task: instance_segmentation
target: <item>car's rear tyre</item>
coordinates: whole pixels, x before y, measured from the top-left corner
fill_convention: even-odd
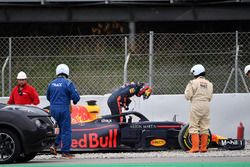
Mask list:
[[[33,159],[37,154],[38,153],[35,152],[27,154],[22,154],[17,158],[16,162],[21,163],[29,161]]]
[[[185,124],[187,125],[183,126],[179,133],[178,138],[178,142],[182,150],[183,149],[185,151],[190,150],[192,147],[191,135],[190,135],[189,131],[188,127],[189,129],[189,124]],[[211,136],[212,136],[210,131],[209,129],[209,133],[207,146],[208,146],[211,140]]]
[[[17,135],[12,131],[8,129],[0,129],[0,164],[12,163],[14,161],[19,157],[21,150],[20,141]]]

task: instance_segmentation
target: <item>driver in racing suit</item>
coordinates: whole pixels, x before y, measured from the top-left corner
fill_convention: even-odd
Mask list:
[[[111,94],[111,96],[109,97],[107,102],[110,109],[112,115],[121,115],[122,111],[122,107],[124,107],[125,111],[129,109],[129,105],[131,102],[130,97],[134,96],[135,94],[138,98],[139,97],[143,95],[143,99],[148,99],[152,92],[152,91],[151,87],[147,86],[148,85],[143,83],[137,82],[138,83],[131,82],[133,83],[128,83],[122,86]],[[118,122],[122,122],[122,117],[120,116],[121,117],[116,117],[114,120]]]
[[[57,66],[56,71],[57,78],[52,81],[51,82],[48,86],[47,92],[46,96],[48,101],[50,101],[50,110],[52,117],[56,120],[59,127],[59,134],[56,138],[56,140],[54,146],[50,147],[50,149],[51,153],[56,155],[57,154],[56,150],[57,146],[58,146],[62,143],[61,149],[62,157],[67,158],[72,158],[73,156],[70,152],[71,143],[72,139],[71,120],[70,109],[70,101],[73,100],[73,104],[77,104],[77,103],[80,99],[80,97],[75,86],[72,81],[68,79],[69,73],[69,69],[67,65],[65,64],[61,64]]]
[[[185,92],[185,96],[187,100],[191,101],[190,121],[189,130],[190,135],[191,133],[192,146],[191,151],[190,149],[189,153],[202,152],[207,152],[207,144],[209,132],[208,130],[209,128],[210,116],[209,118],[210,112],[209,102],[211,101],[213,92],[213,84],[206,79],[205,78],[205,68],[200,64],[196,64],[198,65],[193,66],[190,72],[194,75],[194,79],[190,81],[186,87]],[[201,137],[201,146],[199,150],[199,145],[200,139]]]

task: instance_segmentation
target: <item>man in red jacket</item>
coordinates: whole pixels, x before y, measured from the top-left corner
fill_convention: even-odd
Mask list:
[[[10,97],[8,103],[9,104],[29,105],[38,105],[40,102],[36,89],[27,83],[27,75],[22,71],[20,72],[19,72],[17,76],[18,84],[18,85],[14,87],[10,95]]]

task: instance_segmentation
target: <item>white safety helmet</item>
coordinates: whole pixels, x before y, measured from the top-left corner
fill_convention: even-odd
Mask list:
[[[250,73],[250,65],[248,65],[244,68],[244,72],[246,76],[248,73],[249,71]]]
[[[202,64],[198,64],[196,65],[195,65],[191,68],[190,73],[194,75],[195,76],[196,76],[204,72],[205,72],[205,70],[204,66],[200,65]]]
[[[69,67],[65,64],[61,64],[57,66],[56,71],[56,75],[63,74],[67,74],[65,75],[69,76]]]
[[[27,77],[26,73],[25,73],[22,71],[20,71],[17,76],[17,79],[27,79]]]

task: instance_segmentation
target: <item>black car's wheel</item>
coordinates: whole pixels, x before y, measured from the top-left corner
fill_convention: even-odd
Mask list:
[[[37,154],[38,153],[35,152],[27,154],[22,154],[17,158],[16,162],[21,163],[29,161],[33,159]]]
[[[4,129],[0,129],[0,164],[8,163],[12,163],[14,161],[18,158],[21,151],[20,142],[20,141],[16,134],[11,131],[12,130]]]
[[[192,147],[191,135],[189,133],[189,128],[188,130],[189,124],[186,124],[180,131],[178,137],[178,141],[181,148],[185,151],[190,150]],[[209,129],[209,134],[207,146],[208,146],[211,140],[211,136],[212,136],[210,131]]]

